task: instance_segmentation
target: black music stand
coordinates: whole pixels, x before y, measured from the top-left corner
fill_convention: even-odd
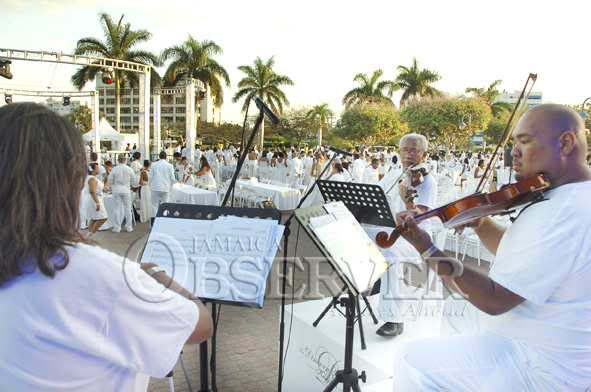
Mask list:
[[[281,211],[275,210],[210,206],[172,203],[165,203],[160,205],[156,218],[164,217],[169,218],[187,219],[214,220],[223,216],[234,216],[250,218],[267,219],[271,219],[280,222],[282,216]],[[212,352],[211,362],[212,376],[212,389],[209,389],[207,341],[200,344],[200,392],[217,391],[216,378],[216,362],[215,358],[217,325],[217,320],[214,328],[214,332],[211,340]],[[216,307],[217,304],[225,304],[237,306],[244,306],[253,307],[249,303],[225,301],[212,298],[200,298],[205,304],[209,301],[212,305],[212,317],[215,321]]]
[[[326,202],[338,201],[342,201],[351,212],[358,222],[362,223],[392,227],[396,227],[394,220],[384,193],[382,188],[376,185],[334,181],[318,180],[317,183],[321,193]],[[314,322],[312,326],[316,326],[332,307],[336,307],[339,302],[339,297],[334,297],[332,301],[324,310]],[[361,295],[370,314],[374,323],[379,323],[364,293],[363,292]],[[361,348],[366,349],[365,340],[362,323],[359,321]],[[362,313],[359,302],[359,297],[357,297],[357,318],[361,319]],[[346,291],[344,286],[342,292]]]
[[[352,389],[355,391],[360,391],[358,380],[366,381],[366,375],[364,371],[359,375],[356,369],[352,368],[354,328],[356,316],[356,311],[359,305],[358,297],[361,293],[355,285],[344,273],[335,261],[311,228],[309,227],[308,223],[311,218],[328,214],[322,205],[310,207],[301,209],[295,211],[295,217],[323,255],[325,256],[337,274],[344,284],[343,291],[348,291],[348,296],[344,298],[333,299],[329,307],[334,303],[339,303],[346,308],[346,327],[345,350],[344,369],[337,371],[335,377],[326,388],[325,392],[332,391],[339,383],[343,383],[343,391],[348,392]],[[361,318],[357,319],[361,324]]]

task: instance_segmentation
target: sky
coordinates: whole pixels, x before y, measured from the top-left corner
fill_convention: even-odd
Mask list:
[[[126,0],[0,0],[0,49],[12,49],[72,53],[79,38],[86,37],[104,38],[97,14],[107,12],[117,22],[123,13],[133,29],[147,29],[153,34],[152,39],[139,47],[157,53],[169,46],[180,44],[191,34],[197,40],[212,40],[223,49],[223,54],[214,58],[229,72],[231,88],[224,90],[223,121],[242,123],[241,103],[232,104],[231,99],[243,74],[237,67],[241,65],[252,65],[257,56],[265,60],[275,55],[275,72],[290,77],[296,85],[282,87],[292,106],[305,105],[312,106],[327,102],[336,113],[342,112],[342,97],[358,84],[352,81],[357,73],[372,74],[377,68],[384,71],[384,79],[393,80],[398,74],[398,65],[410,66],[414,56],[419,62],[419,66],[439,73],[442,79],[433,86],[448,93],[463,93],[467,87],[488,87],[495,79],[503,79],[499,90],[512,92],[523,88],[529,73],[537,73],[538,78],[533,91],[542,92],[544,101],[578,105],[591,95],[591,58],[590,37],[591,0],[536,1],[508,0],[487,1],[475,0],[366,1],[330,0],[271,1],[217,0],[130,1]],[[65,91],[74,90],[69,81],[76,68],[72,65],[14,60],[11,69],[14,77],[11,81],[0,77],[0,88]],[[13,96],[14,102],[27,101],[33,98]],[[401,96],[398,92],[393,98],[397,104]],[[95,86],[91,81],[86,90]]]

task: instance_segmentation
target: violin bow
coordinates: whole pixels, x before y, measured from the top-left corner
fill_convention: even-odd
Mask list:
[[[525,112],[526,103],[537,79],[537,74],[530,73],[527,79],[524,87],[520,95],[507,124],[494,151],[492,156],[478,185],[475,193],[482,193],[484,186],[489,180],[492,173],[491,167],[495,166],[498,159],[498,152],[501,147],[504,148],[511,136],[514,128],[522,114]],[[519,115],[516,117],[516,112]]]

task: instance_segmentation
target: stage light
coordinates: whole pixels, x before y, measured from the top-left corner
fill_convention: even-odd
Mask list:
[[[108,84],[109,85],[113,83],[114,79],[114,73],[112,68],[104,68],[103,71],[102,76],[102,80],[104,84]]]
[[[12,79],[13,77],[12,73],[10,71],[10,67],[11,61],[6,59],[0,59],[0,76],[1,76],[8,79]]]
[[[70,97],[63,97],[63,106],[69,106],[70,104]]]
[[[12,95],[8,94],[5,94],[5,103],[8,104],[12,103]]]

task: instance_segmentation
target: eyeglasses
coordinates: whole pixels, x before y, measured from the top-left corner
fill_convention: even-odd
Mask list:
[[[417,155],[423,151],[417,148],[406,149],[408,148],[403,148],[399,150],[400,155],[401,154],[404,154]]]

